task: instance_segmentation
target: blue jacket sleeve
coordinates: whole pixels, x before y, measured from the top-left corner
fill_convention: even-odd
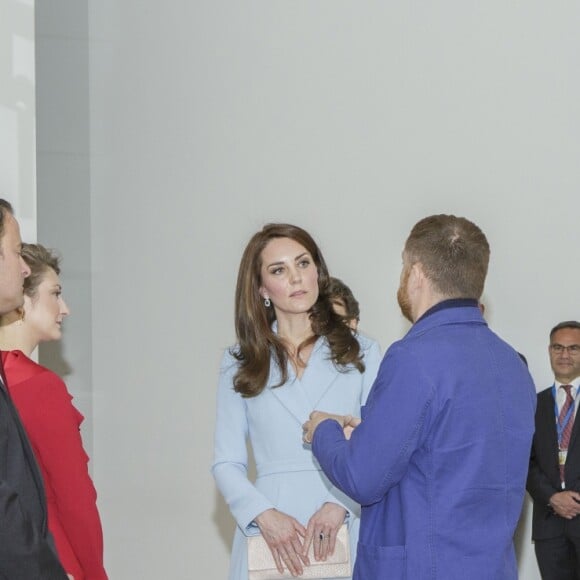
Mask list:
[[[399,482],[405,473],[413,452],[422,445],[432,419],[433,405],[435,390],[430,378],[423,371],[420,364],[400,343],[396,343],[387,352],[362,414],[362,422],[354,431],[350,440],[346,440],[339,425],[335,421],[327,420],[320,424],[315,433],[313,441],[313,451],[327,476],[339,488],[362,505],[369,505],[381,500],[388,490]]]
[[[365,370],[363,374],[363,379],[361,397],[361,407],[365,405],[372,386],[376,378],[381,361],[381,354],[379,344],[375,341],[360,337],[359,340],[364,353],[364,358]],[[353,504],[352,500],[345,496],[344,491],[336,486],[332,486],[329,490],[328,496],[326,502],[336,503],[347,510],[347,512],[352,513],[358,517],[360,516],[360,506]]]

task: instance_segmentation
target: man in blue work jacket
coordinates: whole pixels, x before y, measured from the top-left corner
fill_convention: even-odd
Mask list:
[[[536,393],[530,374],[515,350],[489,329],[478,307],[489,263],[489,245],[483,232],[469,220],[446,214],[427,217],[414,226],[405,245],[398,301],[403,313],[414,325],[404,338],[391,346],[385,356],[358,425],[347,440],[349,418],[332,417],[316,411],[304,426],[306,443],[312,441],[314,454],[332,482],[362,505],[361,527],[354,576],[358,580],[386,579],[391,580],[517,580],[517,572],[513,536],[523,502],[534,423]]]

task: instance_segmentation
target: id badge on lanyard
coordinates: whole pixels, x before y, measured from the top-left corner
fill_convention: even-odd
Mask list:
[[[567,456],[567,449],[560,449],[558,453],[559,466],[564,466],[566,462]]]

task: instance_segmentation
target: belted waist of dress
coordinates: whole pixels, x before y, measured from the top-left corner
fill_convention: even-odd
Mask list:
[[[316,459],[313,457],[308,460],[283,460],[263,462],[257,465],[257,476],[260,477],[277,473],[307,471],[321,471],[321,467]]]

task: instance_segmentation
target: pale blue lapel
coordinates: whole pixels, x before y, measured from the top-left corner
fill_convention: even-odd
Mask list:
[[[325,339],[319,339],[315,345],[307,368],[302,378],[302,382],[306,391],[306,395],[311,405],[311,410],[316,409],[320,409],[320,402],[332,388],[339,377],[339,370],[334,364],[331,358],[331,352]]]
[[[330,352],[325,339],[319,338],[315,345],[301,380],[297,380],[293,368],[289,364],[288,381],[283,385],[277,388],[267,387],[272,394],[288,412],[292,414],[301,425],[306,421],[313,410],[317,408],[318,404],[332,387],[339,375],[333,363],[329,358]],[[272,358],[269,383],[271,385],[279,383],[281,374]]]
[[[275,398],[297,421],[301,425],[307,420],[312,409],[304,390],[299,380],[296,379],[293,369],[289,367],[288,378],[285,384],[278,387],[269,386],[268,389]],[[270,378],[269,385],[279,384],[280,380],[280,372],[272,358],[271,363]]]

